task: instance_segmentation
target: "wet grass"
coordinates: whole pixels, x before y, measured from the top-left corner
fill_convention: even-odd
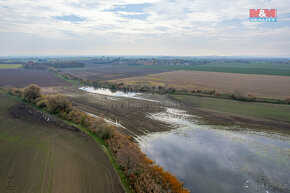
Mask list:
[[[191,105],[197,108],[216,111],[238,115],[241,115],[250,117],[266,119],[279,121],[283,121],[290,122],[290,105],[259,103],[255,102],[255,103],[246,102],[230,100],[205,97],[194,96],[184,95],[171,95],[171,97],[177,100]]]

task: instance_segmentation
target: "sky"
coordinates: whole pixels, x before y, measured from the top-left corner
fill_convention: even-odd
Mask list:
[[[156,55],[179,56],[209,56],[213,55],[226,56],[251,56],[290,57],[290,0],[154,0],[20,0],[0,0],[0,56],[7,56],[90,55]],[[278,17],[278,22],[249,22],[249,9],[260,9],[277,9]]]

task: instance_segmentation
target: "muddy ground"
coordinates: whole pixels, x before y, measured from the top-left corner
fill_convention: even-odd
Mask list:
[[[219,112],[196,108],[189,104],[181,103],[162,95],[154,95],[155,99],[162,101],[159,103],[128,98],[120,98],[116,99],[105,95],[94,94],[79,90],[77,87],[66,87],[62,88],[46,88],[44,91],[51,94],[61,93],[68,96],[72,100],[75,107],[83,111],[91,113],[95,115],[108,118],[119,123],[130,130],[128,131],[120,129],[124,132],[130,135],[141,135],[152,132],[166,131],[172,129],[169,125],[150,119],[147,115],[151,113],[159,112],[163,112],[165,107],[175,108],[187,111],[191,114],[199,116],[201,121],[205,124],[232,125],[237,125],[249,127],[249,126],[266,128],[278,130],[290,130],[290,123],[246,117],[223,113]]]
[[[241,116],[218,112],[216,111],[212,111],[190,107],[188,104],[187,109],[187,111],[191,114],[193,114],[202,117],[204,123],[207,124],[217,125],[234,126],[239,126],[247,128],[253,128],[269,130],[277,132],[286,133],[290,134],[290,123],[286,122],[270,120],[254,118]]]
[[[77,87],[56,87],[52,88],[44,88],[42,89],[45,94],[55,94],[60,93],[66,95],[73,103],[74,107],[78,108],[79,110],[103,117],[108,118],[113,121],[119,123],[131,131],[121,130],[123,132],[132,135],[142,135],[149,132],[165,131],[169,129],[169,126],[163,123],[155,121],[146,116],[149,113],[160,112],[164,110],[162,103],[157,103],[149,101],[125,98],[118,97],[117,101],[115,98],[103,95],[89,93],[78,89]]]

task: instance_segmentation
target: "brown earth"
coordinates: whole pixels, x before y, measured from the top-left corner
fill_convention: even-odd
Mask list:
[[[120,128],[122,132],[133,136],[140,135],[150,132],[165,131],[169,129],[168,125],[160,122],[154,121],[145,115],[149,114],[147,113],[160,112],[164,110],[160,104],[148,101],[126,98],[120,98],[117,100],[113,100],[109,97],[104,95],[94,94],[82,91],[75,87],[57,87],[51,88],[42,88],[42,91],[46,94],[57,94],[55,93],[66,95],[73,103],[74,107],[78,108],[79,110],[103,117],[108,118],[119,123],[129,130],[125,130]]]
[[[20,119],[24,121],[36,122],[41,124],[52,125],[60,127],[60,128],[76,132],[80,133],[84,133],[77,128],[71,125],[69,125],[65,123],[61,120],[53,116],[34,109],[34,108],[31,107],[23,103],[19,103],[14,107],[13,108],[9,113],[13,119]]]
[[[30,84],[37,84],[37,85],[46,87],[47,86],[66,86],[73,85],[69,82],[64,80],[53,73],[48,71],[41,70],[37,70],[17,69],[3,69],[1,70],[0,71],[0,87],[6,86],[10,86],[20,88],[24,87]]]
[[[122,82],[128,84],[142,84],[154,86],[160,85],[180,89],[188,89],[215,90],[221,93],[235,93],[242,96],[252,95],[260,97],[283,98],[281,99],[290,98],[290,91],[289,87],[290,83],[290,77],[282,76],[263,75],[245,74],[215,72],[188,71],[184,71],[180,71],[168,72],[139,77],[126,78],[122,79],[112,80],[114,82]]]
[[[174,100],[166,96],[159,95],[163,105],[148,101],[137,100],[128,98],[121,98],[117,100],[111,100],[109,96],[88,93],[77,89],[78,88],[68,87],[62,88],[45,88],[43,92],[50,94],[61,93],[68,96],[72,100],[75,107],[83,111],[91,113],[98,116],[102,116],[110,119],[116,121],[126,127],[130,131],[123,130],[120,127],[120,130],[127,134],[132,136],[141,135],[152,132],[166,131],[172,129],[170,126],[161,122],[153,120],[146,116],[150,113],[165,111],[163,107],[181,108],[191,114],[199,116],[201,120],[206,124],[229,125],[238,125],[246,127],[252,127],[272,129],[276,131],[283,130],[289,130],[290,126],[290,123],[256,118],[236,115],[197,108],[189,104]]]
[[[189,113],[202,117],[203,121],[207,124],[219,125],[232,126],[240,126],[246,128],[254,128],[267,130],[284,133],[290,134],[290,123],[286,122],[262,119],[236,115],[214,111],[196,108],[192,107],[189,104],[186,109]]]
[[[43,114],[47,119],[51,115],[37,111],[29,112],[30,109],[16,102],[7,96],[0,95],[0,172],[0,193],[21,193],[25,192],[34,193],[44,193],[48,192],[59,193],[104,193],[111,192],[120,193],[125,192],[117,174],[106,155],[103,148],[94,141],[91,137],[76,131],[69,126],[64,127],[58,124],[58,119],[53,119],[50,121],[43,120]]]
[[[128,67],[122,66],[124,67],[108,66],[105,67],[97,66],[96,67],[79,69],[61,69],[63,73],[68,73],[78,77],[93,80],[111,80],[115,79],[131,77],[140,76],[157,73],[166,72],[170,71],[172,70],[158,69],[153,69],[137,67],[132,66]]]

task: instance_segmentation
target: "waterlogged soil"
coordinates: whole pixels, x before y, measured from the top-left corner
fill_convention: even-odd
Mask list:
[[[169,99],[165,96],[155,95],[138,95],[139,98],[126,97],[122,92],[122,96],[114,96],[109,93],[94,93],[74,87],[67,87],[63,88],[46,88],[44,93],[57,94],[66,94],[73,102],[74,106],[81,110],[110,120],[120,126],[120,130],[129,135],[133,136],[143,150],[149,157],[174,174],[185,183],[185,187],[196,193],[226,192],[276,192],[280,193],[289,192],[290,183],[289,179],[290,163],[289,155],[290,144],[288,124],[275,121],[263,120],[241,117],[229,114],[198,109]],[[155,100],[160,102],[144,100],[142,98]],[[127,96],[132,96],[133,92]]]
[[[147,133],[171,130],[171,127],[166,123],[151,119],[146,116],[150,113],[163,112],[166,107],[184,110],[193,115],[198,115],[198,119],[203,120],[203,124],[222,125],[234,125],[247,126],[267,129],[281,132],[290,133],[290,123],[286,122],[276,121],[236,115],[209,110],[197,108],[189,104],[174,100],[164,95],[152,95],[148,94],[136,95],[132,93],[127,96],[123,94],[116,94],[112,95],[106,91],[101,93],[93,92],[89,90],[79,89],[79,87],[48,87],[41,89],[47,94],[64,94],[72,101],[74,106],[80,110],[102,117],[107,118],[114,122],[116,122],[127,128],[130,132],[120,129],[125,133],[129,135],[143,135]]]
[[[139,96],[136,98],[120,96],[112,96],[103,94],[93,93],[79,89],[78,87],[68,87],[60,88],[55,87],[53,88],[46,88],[42,90],[47,94],[64,94],[72,101],[74,106],[80,110],[86,112],[102,117],[107,118],[111,120],[120,124],[128,130],[120,128],[121,131],[129,135],[136,136],[143,135],[151,132],[166,131],[169,129],[168,125],[158,121],[153,121],[145,115],[149,114],[147,113],[159,112],[163,111],[165,106],[167,105],[176,107],[177,103],[175,104],[165,100],[162,96],[144,96],[145,101]],[[157,102],[153,102],[153,100]]]
[[[152,133],[142,137],[138,141],[141,148],[147,155],[179,178],[191,192],[200,193],[212,193],[221,192],[225,193],[240,192],[254,192],[263,193],[267,192],[284,193],[290,191],[290,136],[276,132],[261,129],[255,130],[247,127],[231,126],[201,125],[199,123],[198,117],[192,115],[187,112],[176,109],[167,108],[166,111],[159,113],[153,113],[148,115],[151,119],[170,124],[173,129],[167,132]]]

